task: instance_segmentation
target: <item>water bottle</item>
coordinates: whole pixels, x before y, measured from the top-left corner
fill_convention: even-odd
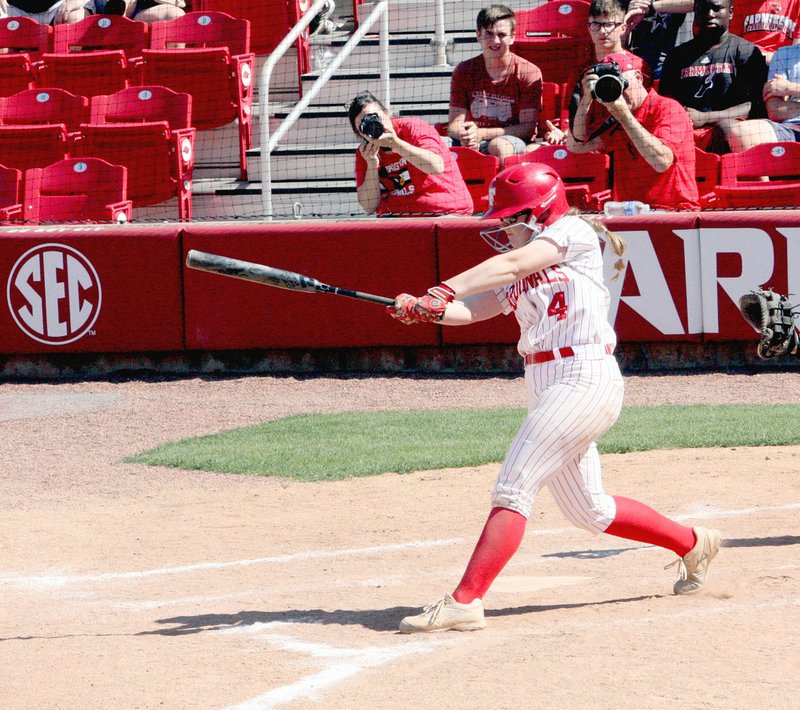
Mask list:
[[[603,208],[605,216],[625,216],[642,214],[651,212],[650,205],[637,201],[630,200],[622,202],[610,201],[605,203]]]

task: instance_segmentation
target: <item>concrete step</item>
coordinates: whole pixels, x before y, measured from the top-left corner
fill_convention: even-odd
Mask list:
[[[355,139],[343,106],[309,106],[280,143],[288,145],[349,142]],[[392,103],[392,114],[399,117],[417,117],[432,124],[447,120],[449,105],[445,102]],[[275,111],[270,120],[270,131],[275,132],[292,107],[287,105]],[[260,139],[254,142],[260,143]]]
[[[452,68],[424,67],[398,69],[391,72],[391,96],[393,102],[441,102],[449,100],[450,83]],[[351,100],[358,92],[369,89],[377,93],[380,80],[380,70],[376,67],[369,70],[356,71],[348,70],[342,71],[332,76],[311,104],[318,106],[324,105],[344,107],[345,103]],[[303,92],[307,91],[318,77],[319,72],[312,72],[302,76]]]
[[[392,33],[414,33],[433,31],[435,23],[435,4],[424,0],[395,0],[389,4],[389,26]],[[475,20],[479,11],[488,4],[483,0],[445,0],[444,5],[444,14],[445,28],[447,32],[463,32],[475,30]],[[503,4],[516,11],[535,7],[547,0],[505,0]],[[371,13],[376,5],[372,3],[364,2],[357,7],[359,22],[363,22]]]
[[[273,216],[286,218],[299,217],[332,217],[365,216],[358,203],[354,179],[345,180],[287,181],[273,186]],[[256,181],[243,182],[233,179],[195,180],[193,205],[195,218],[262,218],[265,213],[261,192],[261,183]]]
[[[436,58],[431,42],[433,38],[433,32],[415,33],[389,36],[389,58],[391,69],[408,68],[417,68],[433,66]],[[380,46],[379,35],[367,35],[353,50],[341,66],[343,70],[371,69],[379,66],[380,56]],[[451,33],[446,36],[451,44],[448,48],[447,55],[448,64],[454,65],[477,54],[480,50],[473,31],[469,33]],[[318,39],[312,47],[311,56],[313,69],[318,71],[324,68],[317,62],[331,61],[335,55],[339,53],[349,37],[345,36]]]

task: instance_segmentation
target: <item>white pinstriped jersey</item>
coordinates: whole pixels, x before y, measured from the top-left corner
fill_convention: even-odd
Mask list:
[[[505,313],[514,312],[521,329],[518,350],[522,355],[565,347],[589,344],[616,346],[616,336],[608,320],[610,297],[603,278],[603,265],[598,234],[594,228],[578,216],[565,216],[545,229],[536,239],[547,239],[566,249],[566,255],[561,263],[535,273],[496,292]]]

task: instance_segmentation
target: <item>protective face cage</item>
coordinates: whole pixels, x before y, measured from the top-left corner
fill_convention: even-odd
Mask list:
[[[504,253],[526,245],[541,234],[544,228],[543,225],[532,219],[534,215],[530,214],[527,221],[523,222],[517,222],[506,225],[502,224],[496,227],[481,231],[480,235],[491,248],[500,253]],[[529,237],[522,243],[515,246],[513,242],[514,238],[521,234],[520,230],[526,230],[530,232]],[[521,215],[530,212],[526,210],[515,215],[510,219],[516,219]]]

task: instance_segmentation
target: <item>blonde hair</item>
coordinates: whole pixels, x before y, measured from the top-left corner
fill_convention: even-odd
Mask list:
[[[584,215],[579,209],[573,207],[565,214],[578,216],[593,228],[597,233],[601,235],[606,243],[610,245],[613,251],[618,257],[622,257],[626,248],[626,243],[618,234],[610,230],[597,218]],[[624,268],[624,261],[620,258],[615,262],[614,267],[617,272],[621,272]],[[618,278],[619,273],[613,277]]]

